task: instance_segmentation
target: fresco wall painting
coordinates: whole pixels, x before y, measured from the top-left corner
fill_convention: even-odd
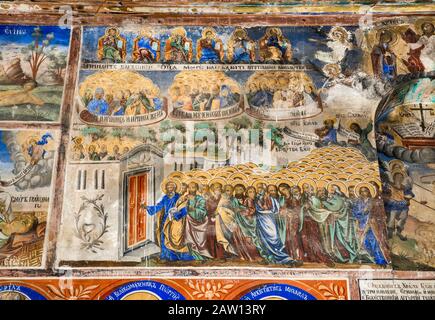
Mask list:
[[[434,133],[434,20],[429,16],[404,17],[376,20],[372,26],[344,25],[287,26],[163,25],[81,26],[80,64],[71,68],[77,72],[71,115],[66,150],[66,169],[56,172],[65,180],[63,206],[57,209],[58,220],[54,270],[63,272],[72,268],[85,277],[16,279],[0,278],[0,299],[245,299],[350,299],[349,279],[356,281],[346,270],[386,274],[392,271],[434,271]],[[58,129],[0,129],[1,182],[0,203],[0,264],[2,268],[40,268],[44,266],[45,242],[59,142]],[[58,27],[0,25],[0,122],[60,122],[71,30]],[[341,276],[326,278],[261,278],[254,274],[274,270],[309,272],[321,269]],[[164,278],[112,278],[86,277],[86,273],[118,270],[172,274]],[[210,274],[210,279],[188,277],[193,269]],[[237,270],[240,278],[228,277],[229,270]]]

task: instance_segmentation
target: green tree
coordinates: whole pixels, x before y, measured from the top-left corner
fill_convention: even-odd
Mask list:
[[[147,142],[156,143],[157,141],[157,134],[155,130],[144,127],[140,127],[137,131],[137,135],[141,140],[144,143],[149,143]]]
[[[135,137],[134,132],[132,128],[115,128],[111,130],[111,136],[118,138],[119,142],[122,142],[124,138],[130,137],[128,138],[133,138]]]
[[[62,52],[58,53],[53,52],[49,54],[49,58],[51,62],[49,66],[49,70],[53,73],[56,78],[58,82],[63,82],[63,72],[65,69],[67,65],[67,57],[66,53]]]
[[[271,139],[271,147],[272,151],[286,151],[288,146],[288,143],[284,141],[284,137],[283,128],[274,126],[275,125],[269,124],[268,127],[270,130],[267,135],[267,139]]]
[[[50,45],[54,38],[54,33],[46,33],[45,37],[40,27],[35,27],[32,34],[33,41],[26,47],[22,48],[22,53],[26,55],[25,60],[29,63],[31,71],[31,77],[35,82],[42,63],[47,60],[52,53],[55,47]]]
[[[84,136],[91,136],[92,141],[94,142],[100,139],[104,139],[107,137],[108,133],[106,129],[98,127],[86,127],[81,130],[81,134]]]

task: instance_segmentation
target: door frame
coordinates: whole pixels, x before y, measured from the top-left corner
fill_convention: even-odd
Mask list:
[[[128,217],[129,213],[128,192],[128,181],[130,177],[146,173],[148,177],[147,178],[148,189],[147,192],[147,202],[151,204],[155,204],[155,186],[154,188],[155,174],[154,167],[150,166],[142,167],[143,168],[123,172],[123,195],[122,199],[123,203],[122,216],[122,251],[123,255],[145,246],[148,242],[147,240],[155,242],[155,237],[154,233],[155,225],[155,216],[147,215],[146,224],[146,240],[139,244],[135,245],[131,247],[128,246],[128,225],[129,221]]]

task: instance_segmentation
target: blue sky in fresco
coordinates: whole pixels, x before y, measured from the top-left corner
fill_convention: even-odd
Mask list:
[[[15,43],[18,45],[25,45],[29,43],[33,40],[32,34],[35,26],[24,26],[4,25],[0,25],[0,46],[8,44]],[[44,39],[46,34],[50,33],[54,33],[54,38],[51,44],[59,46],[67,47],[69,45],[70,37],[70,29],[66,28],[62,29],[56,26],[40,26]]]

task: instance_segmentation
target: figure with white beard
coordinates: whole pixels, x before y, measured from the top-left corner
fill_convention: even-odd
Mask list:
[[[422,32],[422,34],[419,39],[417,43],[425,46],[422,48],[420,59],[424,67],[425,72],[427,72],[435,70],[435,63],[434,59],[435,53],[435,42],[434,27],[433,23],[426,21],[422,22],[420,27]]]
[[[327,63],[340,63],[344,58],[348,50],[352,49],[352,44],[349,40],[350,36],[349,32],[343,27],[333,27],[328,34],[329,41],[326,44],[331,51],[318,51],[315,55],[316,58],[321,61]]]

